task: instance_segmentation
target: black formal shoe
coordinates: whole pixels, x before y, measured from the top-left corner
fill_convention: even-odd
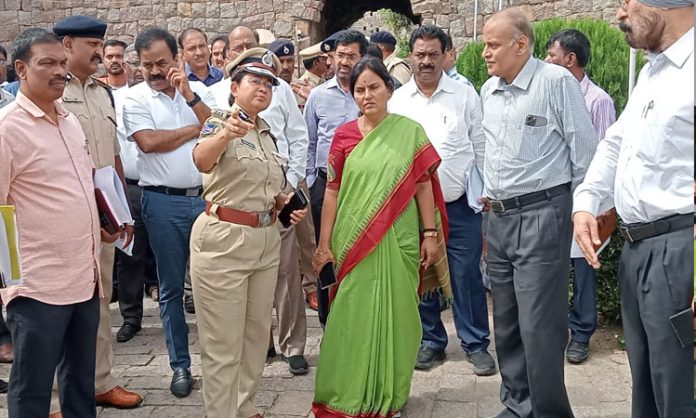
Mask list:
[[[493,375],[497,372],[497,368],[494,360],[490,354],[486,351],[481,352],[477,352],[466,355],[468,360],[474,367],[474,373],[478,376],[489,376]]]
[[[138,326],[127,323],[124,323],[118,332],[116,336],[117,342],[121,343],[126,342],[130,340],[141,330],[141,326]]]
[[[0,393],[4,393],[3,394],[8,392],[8,383],[5,381],[0,379]]]
[[[304,356],[300,355],[290,356],[290,357],[286,359],[288,363],[289,367],[289,371],[294,375],[306,375],[309,371],[309,366]]]
[[[268,348],[267,353],[267,360],[271,359],[277,356],[277,354],[276,350],[274,346],[272,346]]]
[[[416,366],[415,365],[416,369],[421,370],[429,370],[434,366],[436,362],[443,362],[446,356],[444,350],[436,350],[432,348],[428,347],[421,347],[418,354]]]
[[[186,368],[176,368],[174,371],[170,387],[170,389],[173,395],[180,398],[188,396],[191,392],[192,388],[192,379],[190,370]]]
[[[192,296],[185,296],[184,301],[184,307],[186,312],[190,314],[195,314],[195,308],[194,301]]]
[[[580,364],[584,362],[588,359],[589,355],[589,344],[576,341],[571,341],[567,348],[566,352],[566,356],[568,361],[573,364]]]

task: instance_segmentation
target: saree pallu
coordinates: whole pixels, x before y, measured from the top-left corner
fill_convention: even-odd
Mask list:
[[[418,308],[420,276],[420,219],[415,197],[417,181],[428,176],[433,184],[436,207],[444,208],[441,190],[434,172],[440,160],[420,125],[404,117],[390,115],[355,147],[345,161],[339,193],[337,214],[331,242],[336,261],[338,284],[332,291],[332,304],[321,349],[317,373],[313,411],[317,418],[390,418],[406,405],[408,398],[422,332]]]

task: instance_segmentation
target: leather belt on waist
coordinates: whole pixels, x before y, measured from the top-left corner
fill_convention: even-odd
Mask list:
[[[162,194],[179,196],[196,197],[201,196],[202,192],[202,187],[199,187],[184,189],[173,188],[164,186],[144,186],[143,189],[149,191],[160,193]]]
[[[631,224],[622,224],[620,228],[621,235],[628,241],[632,243],[672,232],[690,227],[694,224],[694,214],[682,214],[680,215],[674,215],[657,220],[649,223]]]
[[[548,189],[523,195],[517,197],[504,200],[490,200],[491,208],[493,212],[500,213],[508,210],[521,208],[526,206],[546,200],[549,200],[554,197],[570,191],[570,183],[566,183]]]
[[[126,178],[126,184],[131,185],[135,185],[137,186],[139,184],[139,180],[137,180]]]
[[[278,213],[278,210],[273,210],[263,213],[247,212],[221,206],[217,206],[215,213],[219,219],[225,222],[259,228],[270,226],[276,222]],[[213,204],[206,201],[206,214],[210,216]]]
[[[324,168],[319,168],[317,171],[317,176],[325,180],[327,180],[327,170]]]

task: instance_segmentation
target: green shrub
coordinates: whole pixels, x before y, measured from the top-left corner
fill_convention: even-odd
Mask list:
[[[586,71],[591,79],[610,94],[614,101],[618,115],[623,111],[628,97],[629,48],[625,41],[624,36],[619,30],[610,26],[607,22],[588,19],[566,21],[562,19],[551,19],[534,24],[534,31],[536,40],[535,56],[543,60],[546,55],[546,43],[553,33],[566,28],[573,28],[581,31],[587,35],[592,45],[591,58]],[[619,323],[621,316],[618,276],[619,257],[624,240],[619,234],[615,233],[610,244],[601,255],[602,266],[597,275],[597,307],[600,315],[606,323]],[[468,45],[458,58],[457,65],[459,72],[468,78],[479,91],[484,82],[489,78],[485,63],[482,58],[483,44],[479,41]],[[637,57],[637,69],[641,68],[644,62],[643,56],[639,53]]]
[[[587,35],[592,45],[591,58],[586,70],[591,79],[610,94],[614,101],[618,114],[624,109],[628,96],[629,48],[625,41],[622,32],[602,20],[584,19],[567,21],[563,19],[550,19],[533,24],[536,41],[535,56],[543,60],[546,55],[546,43],[553,33],[563,29],[572,28],[579,30]],[[478,90],[488,78],[486,66],[481,56],[483,45],[480,41],[468,45],[458,58],[457,67],[462,74],[471,80]],[[636,67],[641,68],[644,62],[642,54],[638,54]]]

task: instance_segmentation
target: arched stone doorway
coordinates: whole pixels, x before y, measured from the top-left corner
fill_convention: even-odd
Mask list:
[[[323,9],[321,13],[321,23],[318,28],[318,36],[323,37],[335,32],[349,27],[363,16],[367,11],[375,11],[381,9],[390,9],[407,17],[417,24],[421,23],[421,16],[414,14],[412,5],[410,0],[334,0],[325,0]]]

